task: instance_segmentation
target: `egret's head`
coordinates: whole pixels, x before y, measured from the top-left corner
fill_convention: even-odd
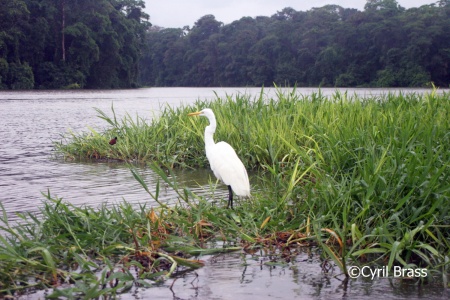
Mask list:
[[[202,110],[201,111],[189,113],[188,116],[204,116],[208,118],[212,117],[213,115],[214,117],[213,111],[211,109],[207,108],[206,108]]]

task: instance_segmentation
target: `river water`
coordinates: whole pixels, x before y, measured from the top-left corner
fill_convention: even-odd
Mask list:
[[[175,106],[190,104],[198,100],[212,99],[240,93],[259,97],[262,89],[256,88],[146,88],[133,90],[45,91],[0,91],[0,200],[11,222],[17,220],[16,212],[38,211],[44,198],[40,193],[50,193],[76,205],[88,205],[96,207],[105,202],[118,203],[124,199],[128,202],[155,204],[134,178],[127,167],[119,163],[101,162],[94,163],[66,162],[54,156],[53,142],[61,140],[61,136],[70,131],[78,132],[87,131],[90,127],[100,130],[108,125],[96,115],[95,107],[107,113],[111,112],[112,104],[119,118],[127,113],[150,119],[158,114],[163,105]],[[264,256],[251,256],[240,253],[202,257],[207,262],[205,267],[176,280],[172,290],[168,289],[172,282],[155,288],[136,290],[122,297],[126,299],[144,299],[150,297],[161,299],[244,299],[285,299],[374,298],[397,299],[405,297],[409,299],[429,298],[446,299],[444,290],[434,287],[421,287],[385,279],[367,281],[363,279],[352,280],[348,286],[343,286],[340,278],[322,274],[319,260],[304,252],[297,257],[297,261],[286,266],[267,266],[263,264]],[[198,194],[209,193],[209,180],[214,177],[209,170],[177,171],[177,181],[193,190]],[[372,89],[349,89],[347,93],[366,96],[399,91]],[[140,170],[150,187],[157,180],[150,170],[144,168]],[[266,87],[263,91],[265,97],[275,97],[277,90]],[[169,190],[164,190],[159,200],[174,198],[174,193]],[[319,89],[297,89],[298,93],[307,95]],[[337,89],[321,89],[322,94],[332,95]],[[216,194],[226,194],[226,188],[219,185]],[[424,93],[430,90],[404,90],[408,93]],[[42,291],[32,295],[28,299],[43,297]]]

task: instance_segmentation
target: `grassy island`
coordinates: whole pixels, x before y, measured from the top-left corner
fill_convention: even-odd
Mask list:
[[[99,117],[107,121],[107,128],[102,132],[74,133],[55,145],[57,151],[67,159],[112,159],[149,165],[160,177],[162,182],[171,186],[177,191],[176,205],[168,205],[158,200],[159,186],[149,188],[136,169],[131,167],[134,176],[151,195],[158,205],[134,207],[127,203],[99,208],[75,207],[48,194],[39,217],[35,214],[22,215],[22,225],[9,225],[5,212],[0,222],[0,228],[8,234],[0,236],[0,295],[12,294],[32,288],[54,287],[53,296],[82,295],[88,297],[119,293],[127,290],[134,284],[149,286],[161,280],[202,266],[201,254],[231,251],[252,251],[263,247],[285,261],[293,249],[300,247],[317,247],[325,260],[337,267],[345,279],[350,265],[372,265],[427,270],[427,277],[418,279],[425,283],[443,281],[446,287],[450,266],[450,95],[432,90],[425,94],[391,94],[363,97],[338,92],[327,98],[319,92],[304,97],[294,90],[288,93],[280,92],[272,99],[267,99],[262,91],[260,97],[252,98],[245,95],[235,95],[176,108],[164,107],[160,116],[149,121],[128,116],[118,120],[112,110],[111,115],[98,110]],[[188,118],[186,114],[207,107],[212,108],[217,118],[216,141],[224,140],[231,144],[248,169],[258,174],[262,183],[252,191],[252,199],[238,201],[234,210],[226,210],[221,203],[212,205],[210,199],[196,195],[167,175],[174,168],[207,168],[208,164],[204,153],[203,132],[208,120]],[[117,136],[117,142],[112,148],[107,141]]]

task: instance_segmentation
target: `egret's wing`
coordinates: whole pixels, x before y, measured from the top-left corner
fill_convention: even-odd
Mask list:
[[[219,142],[207,152],[207,157],[210,163],[211,168],[217,178],[223,181],[225,185],[230,185],[234,192],[239,196],[250,196],[250,187],[247,172],[244,165],[237,155],[234,149],[226,142]]]

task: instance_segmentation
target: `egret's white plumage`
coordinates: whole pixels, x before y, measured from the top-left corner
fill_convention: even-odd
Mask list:
[[[204,133],[206,155],[214,175],[225,184],[228,186],[229,192],[229,199],[228,206],[233,207],[232,194],[233,190],[236,195],[246,197],[250,196],[250,186],[247,172],[242,162],[237,155],[234,149],[227,143],[222,141],[217,143],[214,142],[213,135],[216,129],[216,119],[212,109],[207,108],[187,115],[192,116],[197,115],[207,117],[210,124],[205,129],[205,135]]]

